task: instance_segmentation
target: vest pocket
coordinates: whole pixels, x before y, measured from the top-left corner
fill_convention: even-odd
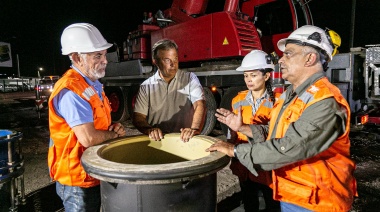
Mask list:
[[[94,121],[97,118],[101,118],[106,116],[106,114],[105,109],[103,104],[98,104],[100,105],[97,105],[93,108],[94,112]]]
[[[303,111],[303,109],[301,109],[290,107],[292,108],[288,108],[286,112],[284,113],[283,117],[285,118],[285,122],[291,123],[292,122],[296,122],[294,121],[298,120],[301,115]]]
[[[289,180],[281,177],[276,176],[276,181],[276,190],[275,194],[277,199],[281,200],[279,201],[285,200],[291,202],[297,202],[311,204],[316,204],[316,195],[317,189],[312,187],[306,186]]]

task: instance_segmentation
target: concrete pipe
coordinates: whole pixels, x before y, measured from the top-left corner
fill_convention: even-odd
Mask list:
[[[204,152],[217,139],[207,136],[199,135],[194,137],[187,143],[182,142],[178,133],[166,134],[164,139],[160,141],[150,140],[148,136],[144,135],[120,138],[109,141],[104,144],[88,148],[82,156],[82,164],[87,173],[101,181],[102,211],[121,211],[216,211],[217,198],[216,177],[216,172],[226,166],[231,158],[219,152]]]

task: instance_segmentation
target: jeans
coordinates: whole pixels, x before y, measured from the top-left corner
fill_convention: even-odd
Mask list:
[[[301,207],[293,204],[284,202],[280,202],[281,210],[281,212],[312,212],[312,211]]]
[[[56,181],[56,191],[62,200],[66,212],[99,212],[101,203],[100,192],[100,185],[93,187],[87,188],[83,188],[75,186],[69,186],[63,185]]]

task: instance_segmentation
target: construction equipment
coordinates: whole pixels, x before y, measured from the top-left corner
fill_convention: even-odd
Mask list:
[[[372,139],[380,139],[379,129],[380,121],[380,109],[379,111],[380,95],[380,44],[376,45],[368,45],[363,48],[359,47],[350,49],[352,50],[348,53],[343,53],[336,55],[329,65],[329,69],[327,72],[330,81],[338,87],[350,105],[352,117],[351,133],[360,133]]]
[[[113,121],[122,121],[129,117],[133,112],[134,99],[140,85],[144,80],[153,75],[156,70],[151,61],[151,46],[157,41],[164,38],[172,39],[178,44],[179,48],[178,56],[181,70],[195,72],[204,88],[207,110],[206,119],[202,134],[208,135],[217,123],[214,115],[217,107],[229,108],[232,99],[239,91],[246,89],[243,78],[235,69],[239,66],[243,57],[250,52],[255,49],[282,54],[277,47],[277,41],[288,36],[295,29],[306,24],[313,24],[308,5],[302,0],[297,1],[287,0],[247,0],[243,1],[235,0],[216,1],[200,0],[173,0],[172,7],[164,11],[158,11],[154,16],[150,13],[145,13],[144,19],[137,29],[129,33],[121,48],[116,45],[116,51],[107,54],[108,63],[105,77],[101,79],[105,87],[105,91],[111,102]],[[272,76],[274,87],[283,90],[284,82],[281,78],[281,74],[277,67]]]

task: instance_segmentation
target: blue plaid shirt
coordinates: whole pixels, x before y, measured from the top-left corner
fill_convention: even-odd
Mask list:
[[[263,100],[266,99],[270,99],[270,96],[266,90],[265,91],[264,93],[260,98],[256,99],[256,101],[253,100],[252,91],[250,91],[247,93],[246,100],[248,101],[252,108],[252,115],[254,115],[260,106]]]

